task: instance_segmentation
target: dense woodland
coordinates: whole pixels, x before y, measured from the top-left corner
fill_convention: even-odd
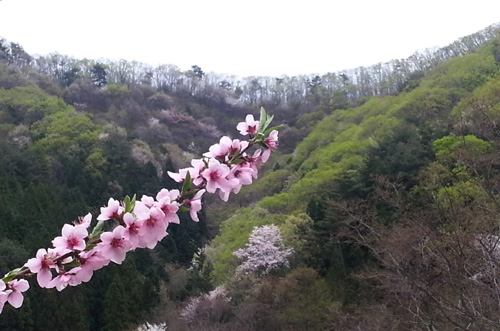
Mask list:
[[[31,56],[18,43],[0,40],[0,259],[0,273],[22,265],[41,247],[48,247],[63,225],[90,211],[95,216],[110,196],[121,200],[126,195],[155,194],[161,188],[179,187],[165,173],[188,166],[189,161],[203,153],[224,134],[237,138],[236,124],[248,113],[257,114],[261,105],[275,117],[275,124],[280,124],[280,148],[263,167],[258,180],[225,203],[208,195],[198,224],[182,213],[180,226],[168,226],[169,235],[153,250],[136,250],[121,266],[111,265],[96,273],[89,283],[62,291],[40,289],[33,279],[22,308],[6,307],[0,317],[0,330],[134,330],[144,322],[165,323],[172,330],[500,330],[499,267],[500,159],[500,25],[494,25],[439,49],[427,50],[404,59],[322,75],[242,78],[205,72],[197,65],[184,72],[172,64],[153,67],[137,62],[76,59],[58,54]],[[244,249],[250,246],[260,228],[272,232],[266,242],[275,240],[285,262],[270,269],[244,267]]]

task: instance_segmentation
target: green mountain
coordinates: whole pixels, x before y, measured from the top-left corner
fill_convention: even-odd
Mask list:
[[[32,57],[18,44],[0,40],[0,192],[3,207],[0,211],[0,266],[5,272],[19,266],[58,235],[63,224],[91,211],[95,216],[110,196],[121,200],[126,195],[155,194],[161,187],[178,187],[165,173],[187,166],[190,159],[203,153],[224,134],[235,136],[235,126],[248,113],[255,113],[262,104],[280,125],[280,148],[262,168],[258,180],[225,203],[208,196],[198,224],[182,213],[180,226],[169,227],[169,235],[152,251],[135,251],[122,266],[112,265],[96,273],[90,283],[60,292],[39,289],[33,279],[22,308],[6,307],[0,316],[1,330],[126,330],[145,321],[166,322],[170,330],[305,330],[500,329],[498,314],[498,200],[500,131],[500,28],[493,26],[434,51],[414,54],[408,58],[337,73],[291,77],[222,77],[195,66],[184,72],[169,64],[153,68],[141,63],[73,59],[59,54]],[[242,249],[263,250],[270,243],[276,254],[255,258],[274,267],[241,272],[242,259],[233,253]],[[254,247],[249,242],[257,228],[276,224],[284,241],[272,236]],[[293,249],[284,261],[278,253]]]
[[[233,252],[245,246],[253,227],[269,224],[278,225],[288,246],[295,250],[295,258],[290,269],[278,275],[257,279],[252,289],[232,290],[245,298],[238,306],[261,305],[253,316],[257,321],[261,318],[277,319],[272,327],[259,326],[258,330],[351,329],[498,329],[500,321],[495,313],[497,305],[498,222],[499,138],[498,130],[500,103],[500,39],[494,38],[473,53],[453,58],[438,65],[424,76],[408,83],[398,95],[372,97],[358,107],[336,110],[319,121],[290,155],[272,160],[282,166],[269,171],[256,186],[248,188],[242,195],[263,197],[256,203],[235,211],[220,226],[220,233],[205,250],[213,282],[237,287],[242,286],[236,269],[240,262]],[[320,308],[308,300],[309,290],[304,283],[329,287]],[[313,307],[317,315],[312,321],[304,315]],[[265,290],[268,301],[261,303],[263,293],[255,293]]]

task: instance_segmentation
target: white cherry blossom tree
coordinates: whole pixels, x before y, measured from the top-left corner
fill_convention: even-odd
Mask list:
[[[236,250],[233,254],[235,255],[243,261],[237,269],[245,273],[254,272],[261,275],[268,274],[271,270],[283,267],[289,267],[289,263],[288,258],[294,253],[293,249],[288,249],[284,247],[282,238],[278,227],[274,225],[266,225],[259,227],[255,227],[249,239],[249,243],[243,248]]]

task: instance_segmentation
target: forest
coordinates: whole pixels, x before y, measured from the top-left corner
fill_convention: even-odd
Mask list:
[[[224,202],[216,195],[205,195],[198,222],[192,222],[189,213],[179,213],[180,224],[169,224],[168,235],[152,249],[136,249],[119,265],[113,263],[94,274],[90,282],[61,291],[40,288],[32,276],[21,308],[6,305],[0,315],[0,330],[308,330],[500,330],[500,276],[495,272],[500,264],[500,72],[500,24],[495,24],[442,48],[431,49],[385,63],[319,75],[268,77],[239,77],[206,72],[195,64],[186,72],[171,64],[154,67],[137,62],[78,59],[56,53],[43,56],[29,55],[20,44],[0,38],[0,272],[6,273],[25,264],[41,248],[47,248],[65,225],[90,212],[95,218],[111,196],[121,201],[127,196],[155,195],[161,188],[182,189],[167,172],[177,172],[208,151],[224,134],[237,139],[236,126],[250,113],[257,118],[261,107],[274,117],[273,125],[279,125],[279,147],[261,167],[258,179]]]

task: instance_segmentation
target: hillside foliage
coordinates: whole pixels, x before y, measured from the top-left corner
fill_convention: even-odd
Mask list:
[[[136,251],[121,265],[97,272],[91,283],[61,292],[40,290],[33,281],[22,310],[6,307],[0,318],[1,330],[128,330],[148,322],[178,330],[500,330],[498,291],[500,190],[500,30],[496,24],[448,46],[387,63],[335,73],[293,77],[233,77],[204,72],[196,65],[184,73],[171,64],[153,68],[137,62],[74,59],[63,55],[31,56],[19,44],[0,40],[0,218],[0,266],[5,272],[25,263],[40,247],[45,247],[64,224],[91,210],[95,215],[110,196],[121,199],[128,194],[154,194],[160,187],[179,188],[166,172],[186,167],[189,161],[234,128],[246,113],[255,113],[262,104],[281,126],[279,152],[271,156],[257,181],[224,204],[209,198],[197,224],[181,213],[181,225],[169,227],[169,234],[152,252]],[[263,272],[242,272],[246,258],[240,253],[252,246],[253,231],[272,227],[280,235],[279,248],[286,252],[286,260],[269,262],[277,266]]]

